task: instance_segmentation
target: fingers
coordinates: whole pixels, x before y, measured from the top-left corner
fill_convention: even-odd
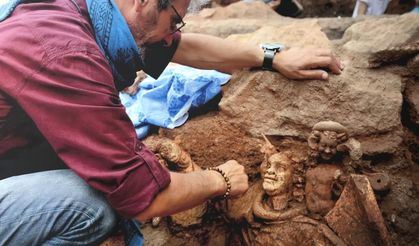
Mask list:
[[[308,64],[307,65],[308,68],[312,68],[327,67],[332,63],[333,58],[328,56],[316,56],[311,59],[310,58],[310,63]]]
[[[248,177],[246,173],[245,172],[244,167],[234,160],[231,160],[219,166],[220,169],[222,169],[230,180],[231,184],[231,191],[230,195],[233,197],[238,196],[244,193],[248,188]]]
[[[340,74],[344,67],[340,60],[329,50],[325,49],[316,49],[314,52],[314,56],[315,57],[310,60],[311,64],[309,66],[311,65],[311,68],[321,68],[321,67],[330,69],[331,72],[336,74]]]
[[[327,72],[323,70],[302,70],[299,72],[301,79],[314,79],[323,80],[327,80],[329,76]]]
[[[337,57],[333,56],[331,57],[331,61],[328,67],[331,71],[332,72],[336,74],[340,74],[343,69],[343,65],[340,60]]]
[[[343,66],[339,59],[328,49],[297,48],[290,48],[290,49],[282,51],[277,55],[275,56],[273,66],[276,70],[285,76],[290,79],[320,79],[324,80],[329,78],[329,72],[336,74],[340,74],[343,68]]]
[[[314,49],[314,54],[318,56],[321,56],[332,57],[333,55],[332,51],[328,49],[316,49],[315,51]]]

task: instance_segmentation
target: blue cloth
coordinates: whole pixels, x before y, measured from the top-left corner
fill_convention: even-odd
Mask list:
[[[24,2],[24,0],[10,0],[8,1],[0,1],[0,22],[6,19],[13,11],[16,7],[19,4]]]
[[[185,123],[188,117],[188,112],[191,107],[197,107],[207,102],[215,96],[221,91],[221,86],[230,79],[230,75],[211,70],[204,70],[178,65],[167,67],[157,80],[150,77],[149,76],[140,83],[138,92],[134,97],[124,93],[120,93],[121,102],[126,108],[127,113],[135,126],[138,138],[144,138],[147,134],[151,125],[172,129]]]
[[[105,56],[111,65],[115,84],[132,84],[136,77],[136,73],[142,65],[142,62],[139,49],[124,18],[115,4],[113,0],[86,0],[89,14],[91,18],[96,37],[96,41]]]

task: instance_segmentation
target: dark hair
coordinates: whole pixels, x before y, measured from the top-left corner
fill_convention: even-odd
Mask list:
[[[159,11],[161,11],[167,9],[170,3],[169,0],[158,0],[157,4],[158,10]]]

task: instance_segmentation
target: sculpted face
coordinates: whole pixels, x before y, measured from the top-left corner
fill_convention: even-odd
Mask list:
[[[322,131],[321,134],[318,149],[320,157],[325,160],[329,160],[334,157],[337,151],[336,147],[337,147],[338,142],[337,133],[332,131]]]
[[[292,181],[292,163],[290,159],[285,155],[280,153],[277,153],[270,156],[266,162],[262,165],[263,183],[263,188],[269,196],[283,194],[286,192]]]

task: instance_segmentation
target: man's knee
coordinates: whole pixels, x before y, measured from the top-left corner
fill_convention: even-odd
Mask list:
[[[113,231],[117,223],[117,217],[111,207],[102,197],[98,197],[90,194],[91,195],[85,198],[88,199],[83,201],[76,199],[70,200],[66,211],[59,215],[68,218],[62,221],[65,223],[57,226],[60,229],[57,233],[56,237],[47,242],[46,244],[59,245],[65,245],[69,244],[72,245],[76,242],[80,242],[82,244],[96,244],[104,240],[109,233]],[[78,198],[83,198],[83,196],[79,196]]]
[[[70,170],[58,170],[36,173],[14,177],[0,181],[0,222],[3,232],[0,228],[0,237],[6,235],[8,242],[21,242],[22,238],[36,238],[40,244],[61,245],[82,243],[80,244],[92,244],[100,242],[114,227],[117,219],[115,213],[102,195],[90,187],[81,179]],[[10,230],[18,233],[9,234],[7,228],[2,226],[11,224]],[[36,233],[32,228],[37,228]]]

